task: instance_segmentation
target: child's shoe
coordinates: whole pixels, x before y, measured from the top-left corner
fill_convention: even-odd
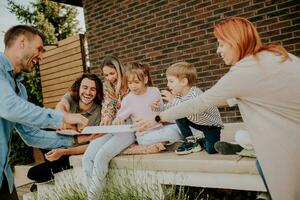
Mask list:
[[[175,151],[176,154],[180,155],[184,155],[194,152],[198,152],[202,150],[202,149],[199,143],[195,142],[185,141],[187,142],[183,142]]]
[[[271,196],[266,192],[262,192],[257,196],[256,200],[271,200]]]

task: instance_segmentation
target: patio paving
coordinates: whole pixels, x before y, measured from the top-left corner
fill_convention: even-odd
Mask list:
[[[19,199],[19,200],[23,200],[23,196],[25,193],[29,193],[30,192],[30,188],[32,184],[33,183],[28,183],[30,184],[27,184],[20,186],[16,188]]]

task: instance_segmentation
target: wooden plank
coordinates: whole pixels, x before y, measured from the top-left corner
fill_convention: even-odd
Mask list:
[[[81,50],[82,50],[81,45],[80,36],[76,35],[61,41],[59,41],[57,46],[46,46],[47,51],[44,54],[44,58],[41,64],[40,69],[42,89],[44,102],[43,102],[46,107],[54,108],[56,104],[60,101],[61,97],[67,92],[70,87],[74,82],[83,72],[83,64]]]
[[[65,76],[71,75],[75,73],[81,75],[83,72],[82,66],[78,66],[80,67],[75,67],[70,70],[63,70],[56,73],[45,75],[43,76],[41,80],[44,81],[46,81],[54,79]]]
[[[44,58],[42,63],[40,64],[46,64],[50,62],[64,58],[78,53],[81,53],[81,48],[79,45],[78,47],[72,48],[68,50],[63,51],[63,53],[61,53],[50,56]]]
[[[55,96],[57,97],[45,98],[43,101],[44,104],[51,102],[56,102],[60,101],[61,97],[62,96]]]
[[[62,46],[66,45],[75,41],[80,40],[80,39],[79,35],[74,35],[76,36],[71,36],[65,39],[58,42],[57,45],[45,46],[46,51],[45,53],[49,51],[50,52],[52,50]]]
[[[61,88],[55,90],[49,91],[43,93],[43,98],[48,98],[59,95],[62,96],[68,91],[71,85],[69,87]]]
[[[74,80],[80,76],[80,74],[76,73],[78,74],[75,74],[67,76],[57,78],[52,80],[46,81],[42,81],[42,87],[48,86],[52,85],[59,84],[70,81],[76,81]]]
[[[78,35],[73,35],[75,36],[71,36],[63,40],[59,41],[59,46],[57,47],[60,47],[73,42],[78,40],[79,42],[80,40],[80,36]]]
[[[57,60],[56,61],[45,64],[42,64],[40,67],[41,70],[57,66],[71,62],[75,60],[82,60],[82,56],[81,53],[76,54],[71,56],[69,56],[63,59]]]
[[[75,60],[75,61],[67,63],[67,64],[60,65],[55,67],[41,70],[40,71],[41,76],[46,76],[44,75],[55,73],[59,71],[67,70],[71,70],[74,66],[74,68],[77,67],[81,67],[83,70],[82,61],[83,60]]]
[[[49,92],[50,91],[54,91],[58,90],[62,88],[68,88],[73,84],[74,80],[70,80],[72,81],[67,81],[58,85],[51,85],[43,87],[42,88],[43,93]]]
[[[56,105],[58,102],[52,102],[50,103],[44,103],[44,107],[49,108],[55,109]]]
[[[43,97],[44,99],[52,97],[57,96],[57,95],[62,96],[67,92],[69,88],[61,88],[58,90],[56,90],[48,92],[43,93]]]
[[[43,58],[46,58],[50,56],[56,55],[68,50],[72,49],[73,48],[80,47],[80,45],[81,45],[79,40],[77,41],[75,41],[67,45],[61,46],[62,47],[57,47],[54,49],[53,50],[44,52],[43,56],[45,57]]]

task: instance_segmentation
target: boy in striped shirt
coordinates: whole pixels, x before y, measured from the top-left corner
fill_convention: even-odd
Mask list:
[[[186,154],[199,151],[203,148],[210,154],[217,153],[214,147],[215,143],[220,140],[220,131],[223,126],[220,114],[217,107],[213,106],[204,111],[204,112],[187,116],[187,117],[176,120],[177,125],[185,139],[183,143],[174,151],[178,154]],[[196,69],[192,64],[185,62],[179,62],[170,66],[166,71],[166,75],[168,82],[167,87],[168,85],[169,91],[162,89],[161,94],[163,99],[166,103],[162,106],[161,110],[167,109],[188,100],[196,97],[203,93],[200,89],[195,86],[192,86],[196,83],[197,77],[197,73]],[[204,135],[204,139],[202,140],[197,139],[189,140],[193,134],[191,128],[192,126],[194,129],[202,131]],[[200,147],[199,142],[201,145]]]

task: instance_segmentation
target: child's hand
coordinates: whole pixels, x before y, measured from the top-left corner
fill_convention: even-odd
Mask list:
[[[54,161],[59,159],[60,157],[64,155],[64,151],[66,150],[62,149],[52,149],[52,150],[45,154],[45,158],[50,161]]]
[[[125,123],[125,120],[124,120],[120,118],[115,118],[115,120],[113,122],[114,125],[121,125]]]
[[[156,111],[159,110],[160,107],[159,104],[160,101],[159,100],[155,100],[150,103],[150,108],[151,106],[152,111]]]
[[[108,118],[105,118],[101,119],[101,121],[99,125],[102,126],[111,125],[112,123],[112,119],[107,117]]]
[[[173,101],[173,100],[175,97],[170,91],[166,90],[161,90],[161,95],[163,100],[169,102]]]

